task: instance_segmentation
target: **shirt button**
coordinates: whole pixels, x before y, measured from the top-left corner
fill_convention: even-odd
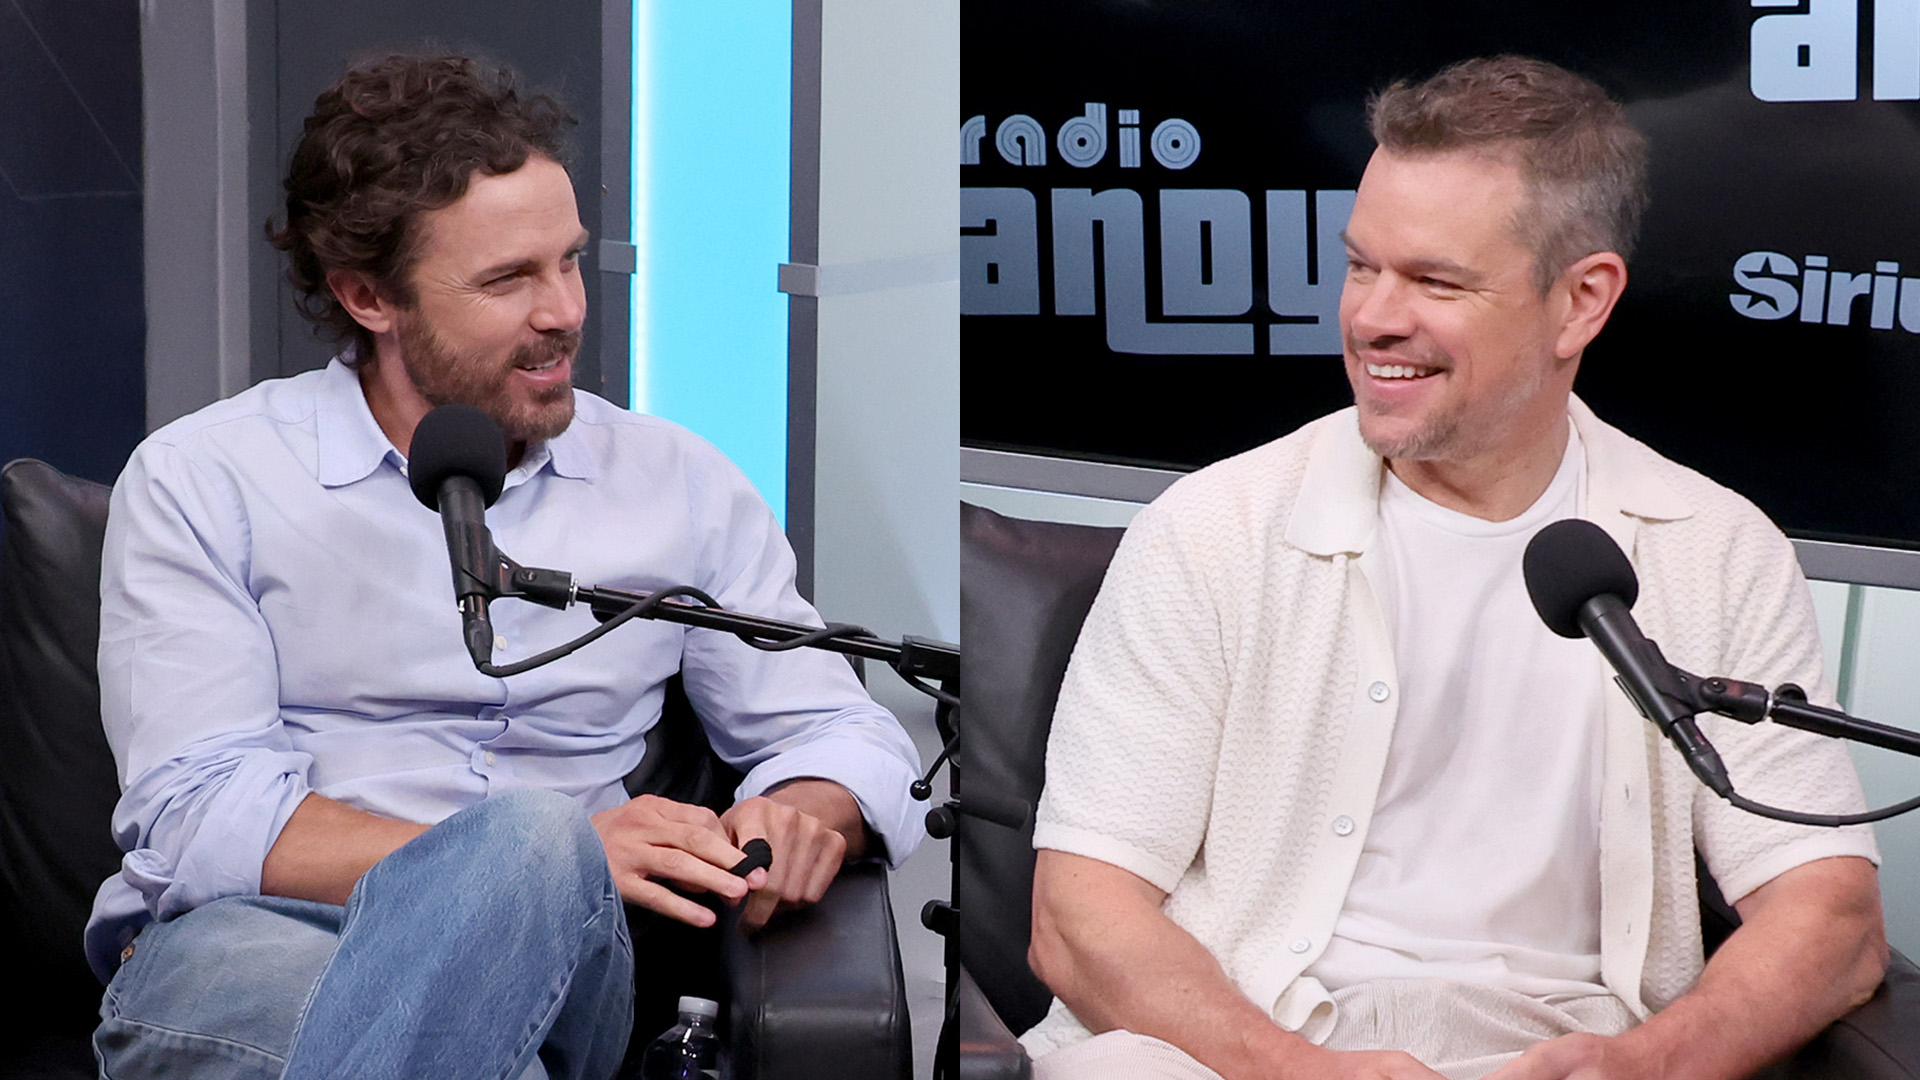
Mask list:
[[[496,756],[494,752],[489,751],[485,753],[484,758],[485,764],[489,766],[494,766],[496,763]]]
[[[493,643],[496,650],[505,650],[507,647],[507,639],[502,635],[496,635]]]
[[[1294,939],[1289,946],[1290,950],[1297,954],[1304,953],[1311,948],[1311,943],[1309,939],[1304,937]]]
[[[1390,694],[1390,687],[1383,681],[1374,681],[1368,689],[1368,695],[1373,702],[1385,702]]]
[[[1335,834],[1344,837],[1350,835],[1354,830],[1355,824],[1352,818],[1346,815],[1340,815],[1333,820],[1332,827]]]

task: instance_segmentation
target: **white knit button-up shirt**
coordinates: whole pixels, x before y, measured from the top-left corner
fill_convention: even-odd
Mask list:
[[[1375,542],[1382,461],[1363,444],[1351,408],[1182,479],[1134,519],[1076,646],[1056,710],[1034,844],[1121,866],[1169,894],[1162,910],[1217,957],[1229,977],[1281,1025],[1318,1039],[1331,1024],[1326,989],[1302,974],[1326,946],[1365,839],[1399,701],[1390,633],[1357,557]],[[1588,454],[1588,515],[1626,550],[1641,580],[1634,616],[1671,662],[1692,673],[1806,686],[1815,701],[1829,702],[1812,602],[1789,541],[1749,502],[1601,422],[1575,398],[1568,410]],[[1744,814],[1707,791],[1621,691],[1608,683],[1601,796],[1602,981],[1642,1019],[1688,991],[1704,966],[1693,861],[1696,846],[1730,901],[1805,861],[1843,854],[1879,860],[1870,830],[1797,827]],[[1844,744],[1786,728],[1701,717],[1741,793],[1766,804],[1813,812],[1853,812],[1864,804]],[[1089,1031],[1061,1003],[1022,1040],[1035,1055],[1087,1038]]]

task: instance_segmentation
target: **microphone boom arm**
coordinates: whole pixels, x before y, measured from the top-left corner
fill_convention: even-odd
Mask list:
[[[1920,733],[1852,717],[1846,713],[1809,704],[1804,689],[1789,682],[1770,692],[1760,685],[1722,677],[1713,677],[1697,681],[1696,694],[1704,710],[1716,712],[1750,725],[1769,718],[1775,723],[1829,737],[1845,739],[1913,756],[1920,756]],[[1675,671],[1691,681],[1694,677]]]
[[[883,662],[908,679],[929,678],[942,682],[959,680],[960,654],[957,646],[909,635],[897,643],[874,636],[864,628],[842,624],[816,627],[730,611],[715,604],[664,598],[638,614],[642,617],[730,633],[758,647],[790,648],[808,646]],[[602,587],[574,588],[579,602],[586,603],[603,623],[658,596]],[[521,569],[522,574],[559,574],[559,572]]]
[[[470,603],[478,607],[480,618],[469,621],[469,648],[479,671],[499,678],[527,671],[565,656],[634,618],[656,619],[732,634],[750,646],[770,652],[811,647],[886,663],[909,685],[936,700],[935,720],[944,744],[935,762],[911,787],[912,797],[925,802],[932,794],[932,778],[957,749],[957,731],[952,722],[960,703],[961,655],[957,645],[907,634],[898,643],[879,638],[862,627],[837,622],[817,627],[725,610],[705,592],[690,586],[674,586],[645,595],[604,587],[579,587],[568,572],[521,566],[493,547],[490,536],[484,536],[495,580],[485,585],[492,593],[460,597],[463,612]],[[492,662],[492,635],[485,613],[488,600],[501,597],[520,599],[563,610],[577,602],[586,602],[600,625],[572,641],[523,660],[499,666]],[[983,807],[978,816],[1018,828],[1025,821],[1011,810]],[[929,831],[941,838],[934,821],[957,803],[929,812]],[[473,629],[475,624],[486,628],[484,643]],[[465,580],[456,569],[456,589]]]
[[[1840,711],[1808,704],[1803,688],[1787,682],[1770,693],[1763,685],[1717,676],[1704,679],[1668,665],[1683,694],[1676,701],[1688,703],[1698,712],[1713,712],[1749,725],[1771,718],[1775,723],[1827,737],[1849,740],[1920,757],[1920,733],[1854,718]],[[1832,827],[1872,823],[1920,808],[1920,797],[1858,814],[1819,814],[1786,810],[1761,804],[1730,790],[1718,793],[1736,807],[1772,819],[1813,826]]]

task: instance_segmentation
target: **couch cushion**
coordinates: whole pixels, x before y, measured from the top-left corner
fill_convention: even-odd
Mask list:
[[[31,987],[25,1012],[7,1017],[25,1035],[92,1029],[101,990],[82,956],[82,931],[97,887],[118,868],[120,853],[109,833],[110,816],[119,793],[111,755],[101,730],[96,669],[100,563],[109,488],[64,475],[42,462],[22,458],[0,468],[0,501],[7,522],[0,546],[0,748],[0,912],[0,940],[8,944],[8,968],[18,984]]]
[[[963,503],[961,589],[964,705],[957,780],[960,803],[1036,804],[1043,786],[1045,749],[1054,705],[1071,651],[1123,529],[1018,520]],[[1045,1013],[1052,996],[1027,967],[1034,857],[1030,811],[1024,828],[1016,830],[971,814],[964,816],[954,843],[963,963],[1003,1021],[1014,1032],[1025,1031]]]

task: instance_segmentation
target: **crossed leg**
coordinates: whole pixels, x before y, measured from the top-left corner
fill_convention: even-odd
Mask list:
[[[378,863],[357,885],[345,907],[276,897],[230,897],[144,929],[106,992],[94,1041],[103,1079],[120,1080],[166,1074],[241,1080],[353,1076],[606,1080],[618,1067],[632,1021],[632,956],[621,899],[613,889],[601,844],[577,803],[553,792],[521,791],[490,799],[448,819]]]

